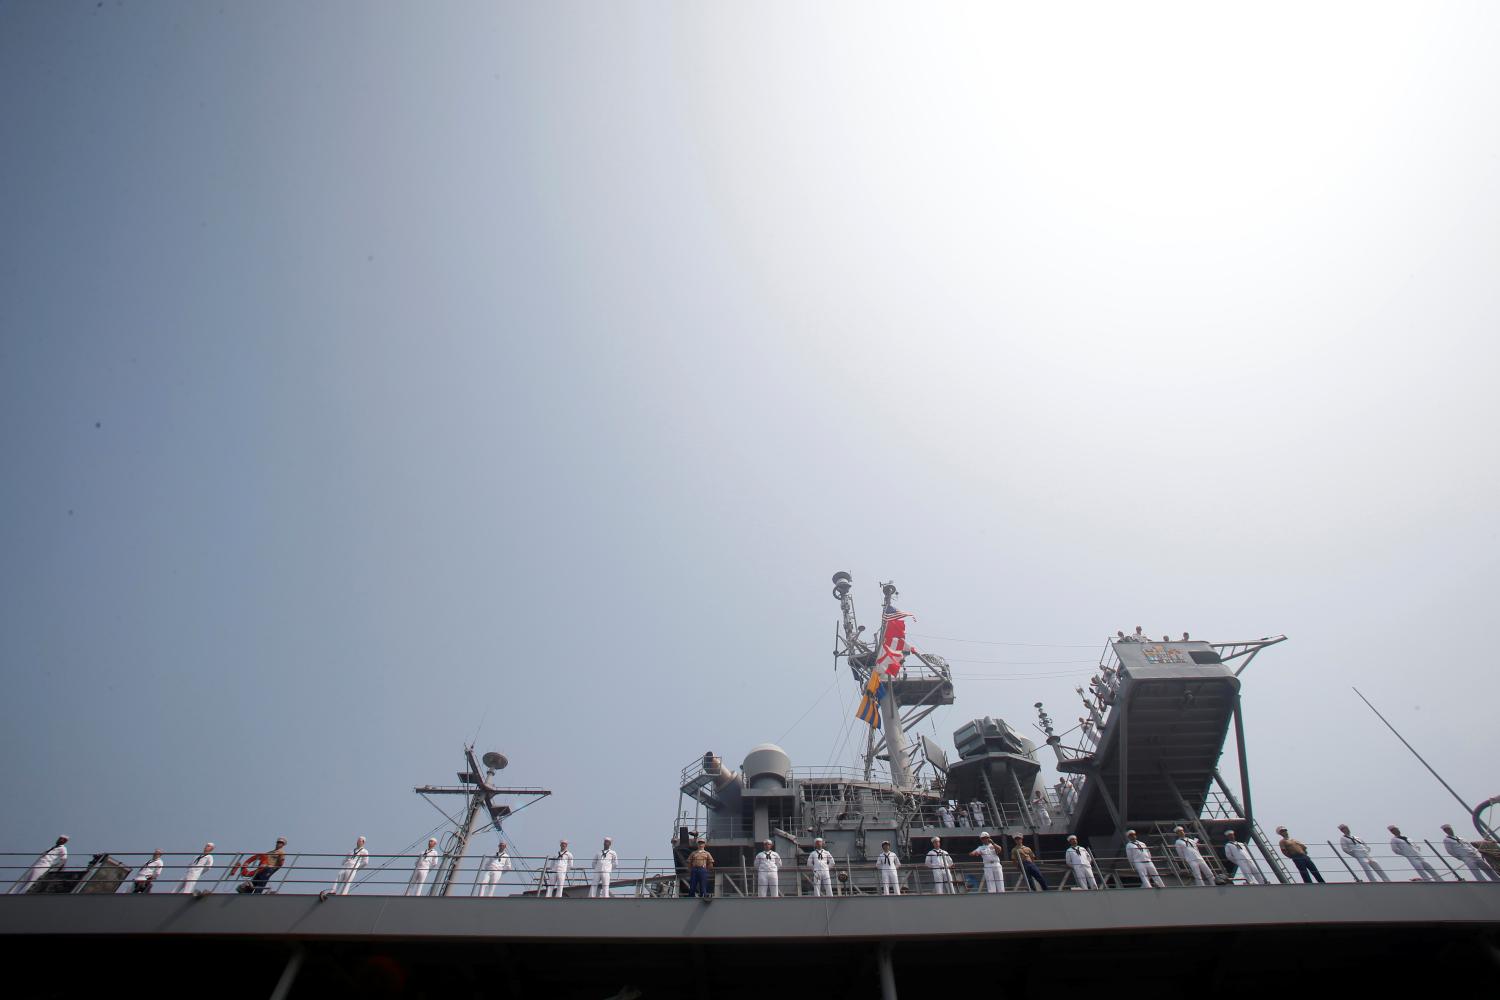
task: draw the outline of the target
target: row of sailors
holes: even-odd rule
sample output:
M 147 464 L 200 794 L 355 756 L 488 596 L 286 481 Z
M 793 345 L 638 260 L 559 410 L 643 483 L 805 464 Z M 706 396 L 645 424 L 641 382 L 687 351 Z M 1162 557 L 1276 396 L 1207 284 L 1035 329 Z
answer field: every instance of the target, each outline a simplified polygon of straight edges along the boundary
M 986 825 L 987 810 L 981 801 L 973 800 L 966 803 L 945 802 L 937 807 L 937 817 L 941 826 L 949 829 L 970 827 L 977 828 Z M 1030 803 L 1030 807 L 1035 824 L 1040 827 L 1049 827 L 1052 822 L 1052 816 L 1047 799 L 1041 790 L 1036 790 Z M 1066 812 L 1071 814 L 1076 805 L 1077 791 L 1070 779 L 1062 779 L 1055 787 L 1059 803 Z
M 1500 882 L 1500 877 L 1475 847 L 1457 837 L 1451 824 L 1442 824 L 1444 851 L 1466 866 L 1476 881 Z M 1201 840 L 1176 827 L 1173 848 L 1198 885 L 1214 884 L 1214 874 L 1202 855 Z M 25 893 L 44 875 L 65 866 L 69 837 L 63 835 L 11 886 L 9 893 Z M 609 899 L 612 875 L 620 860 L 611 838 L 605 837 L 589 871 L 589 896 Z M 1164 886 L 1148 845 L 1132 829 L 1126 833 L 1125 854 L 1144 888 Z M 1368 881 L 1391 881 L 1365 841 L 1353 835 L 1347 824 L 1340 824 L 1340 851 L 1358 861 Z M 1232 879 L 1237 871 L 1250 884 L 1267 884 L 1249 849 L 1229 830 L 1222 850 Z M 559 897 L 575 860 L 565 839 L 543 865 L 543 895 Z M 985 831 L 977 848 L 969 853 L 983 863 L 985 891 L 1004 892 L 1001 849 Z M 479 868 L 478 895 L 491 897 L 513 865 L 503 840 Z M 1278 827 L 1280 852 L 1293 862 L 1305 883 L 1325 882 L 1304 845 L 1290 836 L 1286 827 Z M 1406 858 L 1422 881 L 1441 881 L 1440 875 L 1396 825 L 1390 825 L 1392 853 Z M 779 895 L 776 876 L 783 862 L 768 839 L 755 859 L 758 895 Z M 1098 889 L 1091 853 L 1070 835 L 1064 858 L 1080 887 Z M 939 893 L 953 893 L 953 859 L 935 836 L 925 860 Z M 363 835 L 343 861 L 330 892 L 345 895 L 370 858 Z M 833 856 L 818 837 L 808 859 L 815 895 L 831 894 Z M 408 896 L 420 895 L 441 858 L 436 838 L 429 838 L 425 851 L 416 860 L 405 891 Z M 1017 834 L 1010 854 L 1033 888 L 1048 889 L 1033 852 Z M 688 858 L 691 891 L 704 891 L 713 861 L 702 838 Z M 901 862 L 886 840 L 876 861 L 883 894 L 899 894 L 896 878 Z M 202 875 L 213 867 L 215 845 L 210 841 L 185 871 L 176 892 L 191 893 Z M 135 876 L 133 892 L 149 892 L 165 867 L 159 849 Z M 268 875 L 281 866 L 285 842 L 283 837 L 260 870 Z
M 1122 630 L 1117 631 L 1117 637 L 1116 641 L 1146 643 L 1150 643 L 1156 641 L 1144 633 L 1142 626 L 1137 625 L 1133 633 L 1128 635 Z M 1187 631 L 1182 633 L 1181 639 L 1176 641 L 1186 642 L 1191 641 Z M 1164 635 L 1160 641 L 1167 643 L 1173 642 L 1170 636 Z

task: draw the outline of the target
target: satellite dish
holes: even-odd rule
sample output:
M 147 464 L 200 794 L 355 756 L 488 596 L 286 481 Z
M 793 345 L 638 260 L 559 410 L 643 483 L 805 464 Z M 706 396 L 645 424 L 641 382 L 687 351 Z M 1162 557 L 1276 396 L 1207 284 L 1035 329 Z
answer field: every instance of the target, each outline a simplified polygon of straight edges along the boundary
M 483 754 L 482 761 L 486 767 L 496 771 L 504 769 L 508 764 L 508 759 L 501 753 L 491 751 Z

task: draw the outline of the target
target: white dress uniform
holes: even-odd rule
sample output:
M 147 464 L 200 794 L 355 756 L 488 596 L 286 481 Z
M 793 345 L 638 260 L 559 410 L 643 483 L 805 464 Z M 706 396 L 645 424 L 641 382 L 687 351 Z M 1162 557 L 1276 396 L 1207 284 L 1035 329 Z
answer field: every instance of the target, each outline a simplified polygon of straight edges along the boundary
M 550 897 L 561 897 L 567 874 L 573 860 L 573 856 L 570 851 L 562 851 L 557 854 L 548 858 L 546 863 L 547 885 L 546 895 Z
M 1051 825 L 1052 819 L 1050 812 L 1047 805 L 1039 795 L 1033 799 L 1032 807 L 1039 825 L 1046 827 Z
M 416 896 L 420 895 L 429 875 L 430 871 L 437 863 L 439 853 L 435 847 L 430 847 L 416 860 L 405 894 L 407 896 Z
M 61 868 L 66 862 L 68 855 L 65 845 L 59 844 L 42 854 L 29 870 L 26 875 L 13 884 L 9 891 L 10 894 L 24 894 L 45 874 Z
M 1387 882 L 1392 881 L 1379 864 L 1370 857 L 1371 851 L 1369 846 L 1362 840 L 1351 835 L 1342 835 L 1340 839 L 1340 849 L 1347 855 L 1354 858 L 1360 865 L 1368 881 L 1373 882 L 1378 878 Z
M 135 880 L 137 892 L 149 892 L 164 868 L 164 863 L 160 857 L 151 860 L 144 864 Z
M 358 846 L 347 855 L 337 876 L 333 890 L 335 894 L 343 895 L 348 894 L 358 872 L 368 864 L 369 851 L 364 847 Z
M 1493 872 L 1479 851 L 1470 844 L 1452 835 L 1445 835 L 1442 846 L 1450 855 L 1467 866 L 1476 881 L 1500 881 L 1500 877 Z
M 1156 887 L 1164 887 L 1164 883 L 1152 859 L 1149 846 L 1139 839 L 1126 842 L 1126 850 L 1127 858 L 1139 877 L 1143 888 Z
M 1005 892 L 1005 886 L 1001 853 L 998 844 L 981 842 L 980 846 L 970 854 L 980 856 L 983 867 L 983 890 L 990 893 Z
M 933 848 L 926 856 L 926 863 L 931 872 L 934 883 L 935 891 L 939 894 L 950 894 L 955 891 L 952 884 L 952 857 L 947 851 L 940 848 Z
M 498 850 L 486 862 L 479 879 L 479 895 L 483 897 L 492 897 L 496 889 L 502 882 L 506 872 L 512 869 L 512 861 L 507 851 Z
M 809 863 L 812 875 L 813 889 L 813 896 L 828 895 L 833 895 L 831 876 L 831 871 L 833 863 L 833 855 L 824 848 L 815 848 L 809 855 Z
M 942 826 L 946 828 L 954 828 L 955 824 L 954 812 L 949 806 L 943 805 L 938 808 L 938 813 Z
M 200 854 L 188 867 L 176 891 L 180 893 L 189 893 L 195 891 L 196 884 L 206 870 L 213 867 L 214 861 L 211 853 Z
M 1065 852 L 1065 860 L 1072 870 L 1076 882 L 1085 889 L 1098 889 L 1099 886 L 1092 867 L 1092 856 L 1085 847 L 1074 845 L 1067 848 Z
M 611 894 L 610 885 L 614 868 L 618 865 L 618 854 L 612 849 L 606 849 L 599 852 L 594 859 L 589 893 L 590 897 L 610 898 Z
M 779 869 L 782 863 L 780 855 L 775 850 L 763 850 L 756 855 L 754 860 L 757 883 L 757 893 L 759 897 L 779 897 Z
M 976 827 L 981 827 L 985 825 L 985 812 L 984 805 L 978 800 L 974 800 L 969 803 L 969 814 L 973 824 Z
M 1186 865 L 1193 876 L 1196 884 L 1201 886 L 1213 884 L 1214 878 L 1213 873 L 1202 856 L 1198 846 L 1199 841 L 1195 838 L 1184 835 L 1175 841 L 1175 848 L 1179 857 Z
M 1405 838 L 1393 836 L 1390 845 L 1393 852 L 1407 858 L 1412 867 L 1423 880 L 1434 882 L 1442 881 L 1440 876 L 1432 866 L 1421 856 L 1420 849 Z
M 1237 841 L 1226 841 L 1223 849 L 1226 860 L 1235 866 L 1239 874 L 1246 878 L 1246 884 L 1253 882 L 1257 884 L 1266 885 L 1266 880 L 1246 845 Z
M 900 865 L 898 856 L 892 851 L 883 851 L 877 856 L 876 864 L 880 879 L 881 895 L 900 895 L 898 876 Z

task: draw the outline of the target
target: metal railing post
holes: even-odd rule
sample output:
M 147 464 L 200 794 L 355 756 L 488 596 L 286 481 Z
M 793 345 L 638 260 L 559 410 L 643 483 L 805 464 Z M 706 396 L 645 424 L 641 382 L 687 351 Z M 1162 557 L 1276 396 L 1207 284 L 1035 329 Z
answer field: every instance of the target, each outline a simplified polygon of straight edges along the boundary
M 1457 881 L 1464 881 L 1462 875 L 1455 869 L 1445 856 L 1436 849 L 1429 840 L 1423 840 L 1435 856 L 1438 856 L 1453 875 Z
M 1362 881 L 1355 873 L 1344 857 L 1342 853 L 1335 848 L 1331 841 L 1325 841 L 1333 852 L 1356 882 Z

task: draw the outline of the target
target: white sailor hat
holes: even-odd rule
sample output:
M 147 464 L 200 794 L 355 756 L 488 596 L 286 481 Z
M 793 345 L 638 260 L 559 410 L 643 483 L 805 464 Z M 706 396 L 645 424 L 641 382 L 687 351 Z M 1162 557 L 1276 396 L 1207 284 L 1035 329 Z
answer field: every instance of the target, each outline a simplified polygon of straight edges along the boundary
M 988 839 L 991 835 L 987 832 L 981 832 L 978 836 L 982 839 Z

